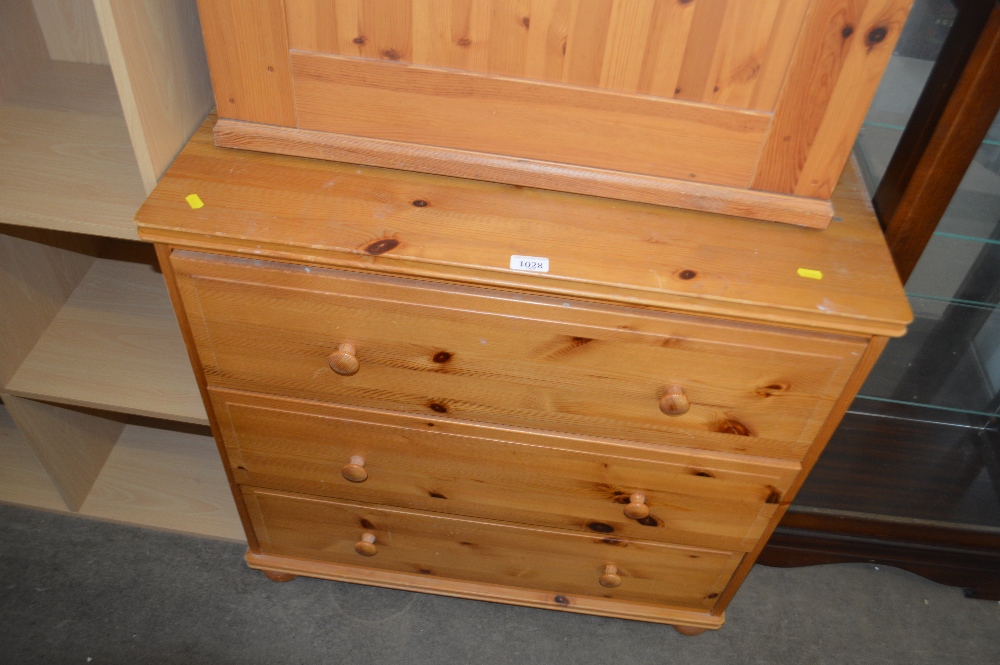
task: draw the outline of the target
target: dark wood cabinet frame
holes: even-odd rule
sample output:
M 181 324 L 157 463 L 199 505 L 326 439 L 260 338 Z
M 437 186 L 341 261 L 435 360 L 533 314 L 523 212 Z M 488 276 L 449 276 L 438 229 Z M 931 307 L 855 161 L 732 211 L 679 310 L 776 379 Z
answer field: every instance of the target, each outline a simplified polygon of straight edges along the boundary
M 902 281 L 906 282 L 950 202 L 1000 108 L 1000 4 L 995 0 L 958 0 L 958 14 L 873 201 Z M 1000 530 L 917 519 L 900 519 L 853 509 L 852 495 L 874 489 L 845 481 L 837 485 L 845 510 L 828 508 L 839 500 L 828 496 L 823 510 L 793 504 L 758 559 L 758 563 L 775 566 L 798 566 L 845 562 L 869 562 L 899 567 L 945 584 L 961 586 L 969 597 L 1000 600 Z M 849 413 L 814 471 L 814 477 L 824 475 L 824 461 L 837 447 L 837 437 L 855 437 L 855 451 L 858 437 L 873 449 L 892 448 L 906 455 L 913 443 L 913 428 L 902 426 L 906 419 L 905 408 L 896 408 L 895 421 Z M 1000 424 L 995 417 L 973 424 L 963 440 L 967 450 L 974 450 L 966 475 L 986 469 L 995 489 L 1000 487 Z M 963 299 L 988 301 L 991 296 L 977 292 L 983 288 L 995 289 L 1000 282 L 996 252 L 983 251 L 961 289 Z M 954 331 L 957 317 L 981 316 L 985 313 L 949 308 L 942 318 Z M 951 365 L 929 356 L 921 371 L 945 376 Z M 952 346 L 964 340 L 948 339 L 944 324 L 929 333 Z M 924 427 L 925 440 L 948 426 Z M 927 385 L 941 385 L 934 377 L 920 376 Z M 1000 411 L 1000 403 L 990 404 L 991 411 Z M 979 328 L 963 319 L 964 327 Z

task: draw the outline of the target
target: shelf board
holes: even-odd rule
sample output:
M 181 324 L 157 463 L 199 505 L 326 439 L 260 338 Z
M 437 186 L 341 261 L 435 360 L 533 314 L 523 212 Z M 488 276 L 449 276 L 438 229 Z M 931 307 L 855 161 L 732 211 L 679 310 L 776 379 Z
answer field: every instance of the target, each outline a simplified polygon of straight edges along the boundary
M 119 238 L 138 239 L 133 217 L 146 196 L 110 68 L 103 65 L 52 61 L 34 72 L 25 85 L 0 104 L 0 222 Z
M 7 385 L 5 390 L 14 395 L 53 402 L 205 425 L 208 420 L 162 275 L 153 267 L 151 256 L 149 262 L 106 258 L 98 258 L 47 328 Z M 136 246 L 151 253 L 151 248 Z
M 242 542 L 245 537 L 213 439 L 208 435 L 131 423 L 125 428 L 78 514 L 99 519 Z M 0 501 L 61 512 L 69 512 L 29 445 L 17 429 L 4 407 L 0 405 Z
M 245 536 L 214 440 L 208 435 L 130 424 L 123 432 L 81 509 L 80 514 L 98 518 L 245 542 Z

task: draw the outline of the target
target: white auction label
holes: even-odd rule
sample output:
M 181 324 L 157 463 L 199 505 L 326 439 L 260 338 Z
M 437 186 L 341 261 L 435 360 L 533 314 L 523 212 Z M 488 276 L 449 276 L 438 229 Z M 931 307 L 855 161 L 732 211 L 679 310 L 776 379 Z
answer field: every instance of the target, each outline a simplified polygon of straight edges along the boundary
M 510 269 L 515 270 L 547 273 L 549 270 L 549 259 L 544 257 L 539 257 L 512 255 L 510 259 Z

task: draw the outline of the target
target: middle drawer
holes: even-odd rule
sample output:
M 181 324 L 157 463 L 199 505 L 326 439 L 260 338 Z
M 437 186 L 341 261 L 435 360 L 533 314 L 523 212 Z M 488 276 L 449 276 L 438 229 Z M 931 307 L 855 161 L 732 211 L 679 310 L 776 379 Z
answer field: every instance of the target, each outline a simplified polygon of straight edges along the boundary
M 623 537 L 746 552 L 754 546 L 800 468 L 795 462 L 698 452 L 682 448 L 636 444 L 463 423 L 455 421 L 213 389 L 210 395 L 237 483 L 399 507 L 602 534 L 609 538 Z

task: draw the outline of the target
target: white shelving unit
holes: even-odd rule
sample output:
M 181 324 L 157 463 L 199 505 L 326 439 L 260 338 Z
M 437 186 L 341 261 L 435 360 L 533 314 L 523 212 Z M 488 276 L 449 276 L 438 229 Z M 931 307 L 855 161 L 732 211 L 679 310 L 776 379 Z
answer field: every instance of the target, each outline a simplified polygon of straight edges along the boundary
M 5 0 L 0 3 L 0 398 L 0 500 L 100 518 L 236 540 L 244 538 L 182 339 L 152 248 L 138 241 L 132 215 L 211 107 L 212 95 L 194 0 Z

